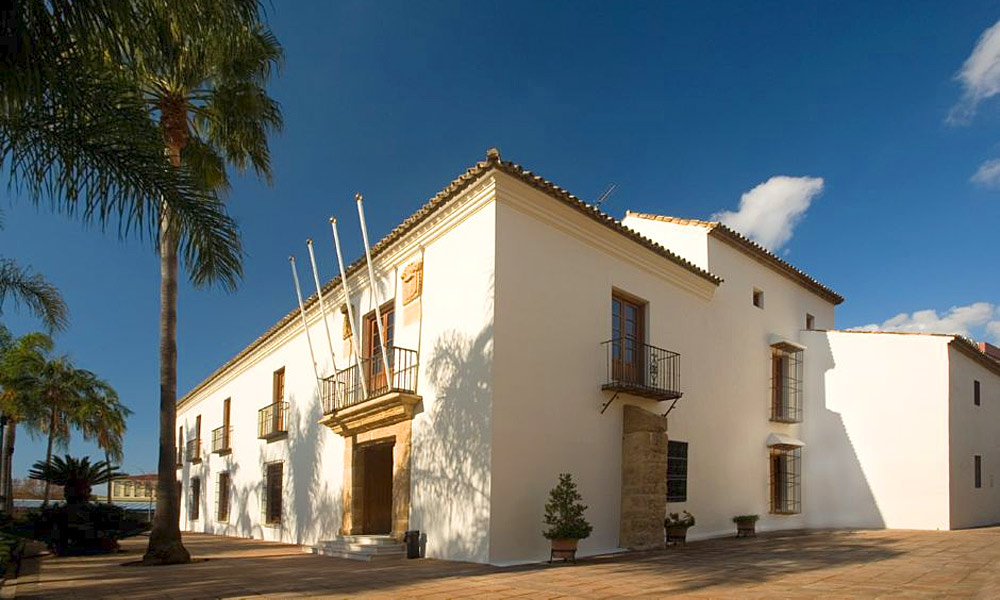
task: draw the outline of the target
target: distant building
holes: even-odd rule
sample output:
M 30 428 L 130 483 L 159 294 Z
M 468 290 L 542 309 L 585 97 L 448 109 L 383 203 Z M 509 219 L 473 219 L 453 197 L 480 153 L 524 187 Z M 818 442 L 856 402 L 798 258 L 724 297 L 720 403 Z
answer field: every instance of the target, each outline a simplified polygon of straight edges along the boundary
M 157 474 L 141 474 L 121 477 L 112 481 L 112 503 L 117 503 L 142 501 L 143 502 L 155 502 Z M 106 500 L 106 486 L 98 486 L 94 491 L 95 500 Z

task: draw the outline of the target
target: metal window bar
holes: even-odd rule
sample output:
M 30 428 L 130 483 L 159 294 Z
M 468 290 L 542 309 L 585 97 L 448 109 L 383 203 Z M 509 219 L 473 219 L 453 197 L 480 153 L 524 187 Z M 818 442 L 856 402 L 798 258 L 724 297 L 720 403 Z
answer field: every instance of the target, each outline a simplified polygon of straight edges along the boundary
M 602 343 L 606 356 L 606 382 L 602 388 L 637 392 L 643 395 L 649 395 L 669 397 L 680 397 L 680 354 L 640 342 L 633 338 L 625 337 L 612 339 Z
M 801 449 L 796 447 L 777 446 L 771 448 L 770 458 L 771 486 L 770 495 L 771 501 L 770 512 L 774 514 L 797 514 L 801 512 Z
M 668 441 L 667 478 L 667 502 L 687 502 L 688 451 L 688 442 Z
M 186 453 L 188 462 L 193 463 L 201 462 L 201 440 L 197 438 L 190 440 L 186 443 Z
M 790 423 L 797 423 L 802 421 L 803 353 L 801 349 L 795 349 L 785 346 L 772 346 L 771 365 L 771 393 L 770 420 L 777 422 Z
M 380 352 L 376 351 L 373 357 L 363 358 L 355 364 L 336 372 L 333 376 L 322 379 L 321 390 L 324 414 L 329 414 L 379 396 L 396 392 L 415 394 L 416 390 L 418 368 L 418 355 L 417 351 L 390 345 L 388 349 L 389 377 L 385 376 Z M 361 377 L 365 378 L 363 387 Z
M 229 451 L 231 448 L 230 444 L 232 427 L 224 427 L 215 428 L 212 432 L 212 453 L 219 453 Z
M 200 502 L 201 482 L 200 477 L 192 477 L 190 487 L 190 499 L 189 514 L 191 520 L 198 520 L 200 517 Z
M 227 522 L 229 517 L 230 477 L 228 472 L 222 472 L 218 474 L 215 493 L 216 505 L 216 517 L 218 522 Z
M 266 439 L 272 436 L 280 434 L 287 433 L 286 424 L 286 419 L 289 403 L 282 401 L 271 403 L 258 411 L 258 437 L 261 439 Z
M 264 487 L 263 491 L 264 497 L 261 502 L 262 512 L 262 517 L 265 524 L 280 524 L 282 513 L 282 504 L 283 464 L 281 461 L 265 464 L 265 470 Z

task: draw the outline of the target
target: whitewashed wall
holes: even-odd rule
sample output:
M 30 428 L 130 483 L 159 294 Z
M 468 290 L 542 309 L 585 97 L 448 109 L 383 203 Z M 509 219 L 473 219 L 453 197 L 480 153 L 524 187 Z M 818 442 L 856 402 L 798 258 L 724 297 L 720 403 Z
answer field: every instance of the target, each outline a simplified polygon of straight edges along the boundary
M 462 197 L 386 252 L 375 264 L 380 303 L 396 298 L 395 345 L 420 350 L 418 388 L 424 400 L 413 423 L 411 503 L 411 526 L 427 533 L 427 556 L 484 562 L 488 559 L 490 422 L 495 212 L 491 179 L 463 193 Z M 336 537 L 341 524 L 344 439 L 318 423 L 322 410 L 300 319 L 296 318 L 262 347 L 248 355 L 179 408 L 178 423 L 184 427 L 185 440 L 193 438 L 197 415 L 202 415 L 203 464 L 184 463 L 178 474 L 183 486 L 181 529 L 306 544 Z M 272 372 L 284 366 L 289 407 L 289 438 L 268 443 L 257 438 L 257 410 L 272 402 Z M 273 527 L 261 524 L 264 463 L 274 460 L 284 460 L 284 508 L 281 526 Z M 344 300 L 339 290 L 326 298 L 329 322 L 339 369 L 351 363 L 351 341 L 343 339 L 340 307 Z M 424 264 L 423 299 L 404 307 L 398 291 L 400 271 L 407 263 L 422 257 Z M 318 306 L 309 311 L 310 331 L 321 378 L 333 372 Z M 211 430 L 222 425 L 222 401 L 231 397 L 232 453 L 226 457 L 211 454 Z M 223 469 L 232 475 L 233 499 L 228 523 L 217 523 L 215 510 L 216 476 Z M 349 278 L 356 321 L 375 307 L 365 270 Z M 202 477 L 201 515 L 196 521 L 189 517 L 190 477 Z M 318 259 L 325 273 L 335 268 L 335 257 L 326 244 L 317 243 Z M 314 289 L 307 257 L 298 265 L 306 295 Z M 289 306 L 294 306 L 294 292 L 289 280 Z
M 949 421 L 950 443 L 950 525 L 952 529 L 989 525 L 1000 523 L 1000 377 L 971 358 L 949 346 L 950 384 L 949 394 L 950 400 Z M 974 455 L 982 455 L 982 487 L 977 490 L 974 486 Z M 981 405 L 974 405 L 974 380 L 979 380 L 981 385 Z
M 806 524 L 811 527 L 856 527 L 926 529 L 949 529 L 949 425 L 948 404 L 949 376 L 947 344 L 952 337 L 831 331 L 803 333 L 803 340 L 809 347 L 806 364 L 806 417 L 803 427 L 807 450 L 804 454 L 804 505 L 808 507 Z

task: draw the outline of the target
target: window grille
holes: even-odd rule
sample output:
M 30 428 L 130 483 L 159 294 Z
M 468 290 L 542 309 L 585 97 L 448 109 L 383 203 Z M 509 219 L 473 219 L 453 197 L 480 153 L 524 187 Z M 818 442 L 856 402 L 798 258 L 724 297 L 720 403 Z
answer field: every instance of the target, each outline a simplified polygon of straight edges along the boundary
M 230 474 L 227 472 L 222 472 L 218 475 L 216 487 L 216 513 L 218 522 L 226 522 L 229 518 L 230 492 Z
M 787 344 L 778 344 L 771 347 L 772 351 L 771 360 L 771 409 L 770 420 L 780 422 L 791 423 L 802 422 L 802 377 L 803 353 L 801 349 Z
M 667 502 L 687 502 L 688 446 L 688 442 L 668 441 L 667 478 Z
M 801 512 L 801 448 L 788 446 L 777 446 L 771 448 L 770 457 L 770 512 L 774 514 L 797 514 Z
M 263 516 L 265 524 L 280 524 L 282 515 L 282 494 L 283 462 L 274 462 L 266 465 L 264 487 Z
M 979 380 L 974 380 L 974 405 L 979 406 L 981 405 L 981 384 Z
M 200 477 L 192 477 L 190 485 L 190 501 L 189 514 L 191 520 L 198 520 L 200 516 L 200 500 L 201 484 Z
M 982 457 L 979 455 L 974 455 L 974 486 L 978 489 L 982 487 Z

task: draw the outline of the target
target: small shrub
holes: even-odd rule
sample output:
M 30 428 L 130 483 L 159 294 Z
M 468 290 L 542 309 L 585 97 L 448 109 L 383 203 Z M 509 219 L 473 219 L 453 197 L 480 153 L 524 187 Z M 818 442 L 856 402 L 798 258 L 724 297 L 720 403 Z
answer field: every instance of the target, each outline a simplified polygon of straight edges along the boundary
M 549 500 L 545 506 L 545 524 L 549 526 L 542 534 L 548 539 L 583 539 L 589 537 L 593 529 L 584 516 L 587 506 L 581 503 L 582 498 L 570 474 L 559 474 L 559 483 L 550 492 Z
M 690 513 L 686 511 L 682 511 L 682 513 L 669 513 L 667 517 L 664 521 L 664 528 L 677 527 L 693 527 L 696 522 L 695 517 Z
M 57 555 L 85 554 L 117 551 L 119 539 L 140 533 L 148 528 L 142 520 L 131 515 L 121 507 L 105 504 L 86 503 L 58 505 L 44 509 L 35 515 L 32 537 L 45 543 Z
M 759 515 L 754 514 L 750 515 L 741 515 L 733 517 L 733 522 L 738 524 L 740 523 L 751 524 L 755 524 L 759 519 Z

